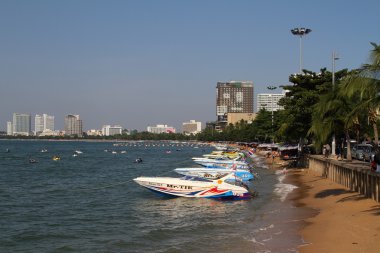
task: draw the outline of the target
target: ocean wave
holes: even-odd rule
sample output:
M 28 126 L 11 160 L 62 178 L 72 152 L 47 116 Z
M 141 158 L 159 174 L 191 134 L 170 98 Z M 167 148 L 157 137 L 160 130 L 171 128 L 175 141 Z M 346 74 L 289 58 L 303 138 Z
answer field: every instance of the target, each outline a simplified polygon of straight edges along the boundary
M 278 179 L 279 183 L 275 184 L 274 193 L 279 197 L 282 202 L 287 198 L 288 194 L 292 192 L 294 189 L 298 188 L 297 186 L 290 184 L 283 183 L 283 182 L 286 177 L 286 173 L 283 172 L 285 171 L 280 170 L 278 171 L 276 171 L 276 175 L 278 175 Z

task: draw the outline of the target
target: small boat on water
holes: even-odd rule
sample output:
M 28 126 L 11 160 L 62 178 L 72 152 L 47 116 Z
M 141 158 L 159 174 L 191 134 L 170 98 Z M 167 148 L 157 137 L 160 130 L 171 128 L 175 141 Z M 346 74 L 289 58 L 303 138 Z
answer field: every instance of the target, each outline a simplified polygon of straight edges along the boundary
M 30 158 L 29 161 L 29 163 L 38 163 L 38 161 L 32 158 Z
M 53 156 L 52 159 L 54 161 L 58 161 L 62 159 L 58 156 Z
M 173 170 L 181 175 L 190 176 L 204 178 L 213 180 L 221 178 L 232 172 L 233 172 L 236 180 L 244 181 L 248 181 L 254 179 L 254 175 L 248 171 L 239 169 L 233 170 L 234 169 L 218 168 L 206 168 L 203 167 L 199 168 L 177 168 Z
M 135 182 L 144 187 L 152 191 L 165 195 L 183 197 L 221 199 L 239 200 L 244 199 L 248 199 L 252 196 L 248 188 L 243 185 L 235 185 L 236 181 L 235 179 L 233 184 L 232 181 L 235 177 L 233 173 L 230 173 L 225 176 L 216 180 L 209 180 L 193 177 L 174 178 L 170 177 L 139 177 L 134 179 Z
M 138 158 L 133 162 L 138 163 L 142 163 L 143 162 L 142 158 Z
M 79 154 L 83 154 L 83 152 L 79 150 L 75 150 L 74 153 Z

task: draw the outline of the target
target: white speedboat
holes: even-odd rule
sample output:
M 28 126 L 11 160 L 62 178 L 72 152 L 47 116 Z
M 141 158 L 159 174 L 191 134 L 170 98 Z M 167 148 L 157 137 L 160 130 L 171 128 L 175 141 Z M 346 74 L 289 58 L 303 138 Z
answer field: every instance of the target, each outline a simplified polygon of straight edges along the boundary
M 232 172 L 224 177 L 216 180 L 209 180 L 191 177 L 178 178 L 166 177 L 139 177 L 134 179 L 135 182 L 144 187 L 152 191 L 165 195 L 183 197 L 222 199 L 247 199 L 251 197 L 251 193 L 248 191 L 248 187 L 246 188 L 242 186 L 233 184 L 231 181 L 235 177 Z
M 254 179 L 254 178 L 253 174 L 248 171 L 239 169 L 235 169 L 217 168 L 207 168 L 202 167 L 198 168 L 177 168 L 173 170 L 181 175 L 190 176 L 204 178 L 213 180 L 221 178 L 232 172 L 233 172 L 236 180 L 244 181 L 248 181 Z
M 234 166 L 238 169 L 248 170 L 250 168 L 249 164 L 245 162 L 233 161 L 215 161 L 217 160 L 211 161 L 200 161 L 194 160 L 194 162 L 204 167 L 212 168 L 215 167 L 229 168 L 233 166 Z
M 238 158 L 236 159 L 230 159 L 226 157 L 222 157 L 220 158 L 213 159 L 203 158 L 193 159 L 194 162 L 199 163 L 214 163 L 219 164 L 217 163 L 226 164 L 233 165 L 231 164 L 242 165 L 247 165 L 247 162 L 239 160 Z

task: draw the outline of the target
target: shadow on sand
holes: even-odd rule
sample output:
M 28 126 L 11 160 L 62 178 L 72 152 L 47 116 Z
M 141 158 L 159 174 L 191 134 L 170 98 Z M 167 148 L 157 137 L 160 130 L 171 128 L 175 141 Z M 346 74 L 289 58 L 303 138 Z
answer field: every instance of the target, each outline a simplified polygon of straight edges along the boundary
M 325 198 L 331 196 L 336 196 L 349 193 L 353 193 L 352 192 L 347 190 L 341 189 L 328 189 L 320 192 L 315 195 L 316 198 Z
M 372 206 L 371 209 L 363 211 L 363 212 L 367 212 L 372 214 L 376 216 L 380 216 L 380 205 L 375 205 L 377 206 Z

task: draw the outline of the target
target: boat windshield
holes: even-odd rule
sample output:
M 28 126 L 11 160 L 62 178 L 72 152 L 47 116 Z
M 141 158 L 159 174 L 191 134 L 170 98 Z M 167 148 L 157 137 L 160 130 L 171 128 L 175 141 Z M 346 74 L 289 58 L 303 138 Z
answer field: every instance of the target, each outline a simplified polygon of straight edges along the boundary
M 181 178 L 182 180 L 193 181 L 199 181 L 208 182 L 212 182 L 212 181 L 207 179 L 198 177 L 190 176 L 185 176 Z

